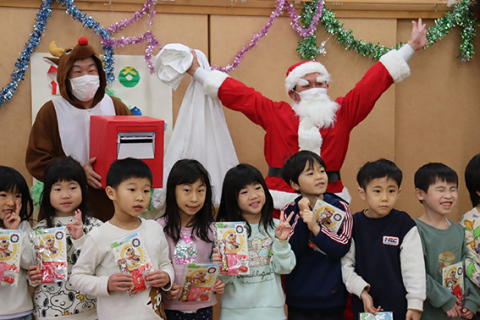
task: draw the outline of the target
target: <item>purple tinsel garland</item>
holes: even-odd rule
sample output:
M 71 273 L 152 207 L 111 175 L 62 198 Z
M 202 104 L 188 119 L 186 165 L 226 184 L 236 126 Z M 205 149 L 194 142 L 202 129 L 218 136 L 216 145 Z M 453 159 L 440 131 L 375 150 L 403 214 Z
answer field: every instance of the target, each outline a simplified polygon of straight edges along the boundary
M 276 3 L 275 9 L 270 16 L 269 21 L 265 25 L 260 32 L 255 34 L 249 44 L 241 49 L 236 55 L 232 64 L 222 67 L 212 66 L 212 69 L 227 72 L 231 72 L 237 68 L 245 53 L 256 46 L 259 40 L 266 35 L 273 22 L 282 12 L 285 7 L 289 12 L 292 23 L 292 26 L 299 35 L 305 38 L 313 34 L 317 26 L 322 14 L 324 1 L 320 1 L 316 12 L 308 29 L 299 27 L 298 22 L 298 16 L 293 6 L 290 1 L 282 0 L 277 0 Z
M 102 45 L 123 47 L 127 45 L 147 42 L 147 46 L 145 50 L 145 61 L 152 75 L 154 72 L 154 65 L 152 60 L 153 52 L 155 48 L 161 49 L 159 42 L 151 31 L 149 30 L 142 35 L 138 37 L 133 36 L 116 40 L 101 37 L 101 41 Z M 109 34 L 120 31 L 138 21 L 144 14 L 149 13 L 149 20 L 148 25 L 151 26 L 156 13 L 154 7 L 158 0 L 147 0 L 144 4 L 142 9 L 135 12 L 131 18 L 122 20 L 121 22 L 116 23 L 105 29 Z

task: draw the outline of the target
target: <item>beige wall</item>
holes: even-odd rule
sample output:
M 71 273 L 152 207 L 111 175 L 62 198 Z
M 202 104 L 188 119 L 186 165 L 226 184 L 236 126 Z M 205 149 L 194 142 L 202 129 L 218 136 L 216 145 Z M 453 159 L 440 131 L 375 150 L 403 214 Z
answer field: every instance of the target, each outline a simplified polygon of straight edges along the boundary
M 351 209 L 360 210 L 364 205 L 357 195 L 355 177 L 357 170 L 364 162 L 384 157 L 396 161 L 404 173 L 403 193 L 397 205 L 415 217 L 423 210 L 413 196 L 413 174 L 418 167 L 429 161 L 441 161 L 453 167 L 460 175 L 460 202 L 450 217 L 455 220 L 471 206 L 462 178 L 465 165 L 472 156 L 480 151 L 478 139 L 480 128 L 477 124 L 480 114 L 477 102 L 480 95 L 478 76 L 479 59 L 476 55 L 471 62 L 465 63 L 457 59 L 460 38 L 459 29 L 455 29 L 444 39 L 429 49 L 417 53 L 411 61 L 412 76 L 401 83 L 393 86 L 382 96 L 371 115 L 353 131 L 349 151 L 341 175 L 354 198 Z M 269 19 L 264 17 L 170 14 L 157 14 L 152 30 L 162 44 L 179 42 L 204 51 L 211 59 L 211 64 L 224 66 L 232 62 L 235 55 Z M 289 19 L 282 17 L 275 22 L 267 35 L 256 47 L 246 54 L 240 67 L 230 74 L 275 100 L 287 100 L 284 83 L 286 69 L 300 59 L 296 52 L 298 37 L 291 27 Z M 29 69 L 12 100 L 0 108 L 1 164 L 13 166 L 30 179 L 24 165 L 24 157 L 31 121 L 30 74 Z M 319 42 L 330 37 L 326 45 L 327 55 L 318 57 L 332 75 L 329 93 L 333 99 L 348 92 L 374 62 L 353 52 L 348 52 L 320 27 L 317 33 Z M 36 9 L 0 7 L 0 26 L 2 30 L 15 30 L 4 35 L 0 53 L 0 79 L 2 88 L 9 83 L 14 64 L 30 34 L 36 13 Z M 267 167 L 263 157 L 263 130 L 249 122 L 243 115 L 226 110 L 227 120 L 240 161 L 254 164 L 266 175 Z M 409 20 L 344 18 L 345 28 L 351 28 L 358 39 L 389 45 L 408 40 L 411 24 Z M 100 49 L 99 39 L 91 30 L 85 31 L 79 22 L 75 21 L 62 10 L 54 10 L 37 52 L 46 52 L 50 41 L 55 40 L 60 47 L 72 46 L 80 36 L 85 35 Z M 125 19 L 130 14 L 119 12 L 87 12 L 104 26 Z M 174 117 L 177 112 L 189 81 L 188 76 L 174 95 Z M 138 35 L 147 30 L 146 19 L 122 32 L 123 36 Z M 115 49 L 115 54 L 144 54 L 145 44 Z M 430 27 L 434 20 L 426 20 Z M 480 52 L 477 40 L 476 51 Z

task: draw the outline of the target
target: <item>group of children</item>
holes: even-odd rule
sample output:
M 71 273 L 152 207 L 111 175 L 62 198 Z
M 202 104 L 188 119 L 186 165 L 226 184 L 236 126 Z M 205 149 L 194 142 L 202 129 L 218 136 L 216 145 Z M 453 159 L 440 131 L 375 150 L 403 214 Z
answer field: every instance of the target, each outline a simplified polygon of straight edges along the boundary
M 216 294 L 221 295 L 220 319 L 286 319 L 284 307 L 286 301 L 289 320 L 318 319 L 343 319 L 348 292 L 352 293 L 351 304 L 355 320 L 364 311 L 378 316 L 383 311 L 393 313 L 393 319 L 416 320 L 420 319 L 474 318 L 480 303 L 480 155 L 475 156 L 468 165 L 464 175 L 474 208 L 461 218 L 460 225 L 445 218 L 457 201 L 458 177 L 454 170 L 441 163 L 427 163 L 415 173 L 415 195 L 424 207 L 424 213 L 414 221 L 408 214 L 394 208 L 401 191 L 402 172 L 393 162 L 383 159 L 366 163 L 357 174 L 360 196 L 369 207 L 353 216 L 346 201 L 326 191 L 328 179 L 324 162 L 316 153 L 300 151 L 287 160 L 282 169 L 282 177 L 300 196 L 285 208 L 278 221 L 272 217 L 273 201 L 261 173 L 253 166 L 241 164 L 229 170 L 224 179 L 220 206 L 215 219 L 209 174 L 198 161 L 186 159 L 178 161 L 172 168 L 167 181 L 165 215 L 156 221 L 138 218 L 149 206 L 153 173 L 143 161 L 130 158 L 115 161 L 108 172 L 106 194 L 114 203 L 115 215 L 105 223 L 91 217 L 85 196 L 87 185 L 84 170 L 78 162 L 69 157 L 55 161 L 46 169 L 39 221 L 34 230 L 62 226 L 66 228 L 68 273 L 67 281 L 41 284 L 42 274 L 34 262 L 34 255 L 28 239 L 33 206 L 26 181 L 15 169 L 0 166 L 0 225 L 1 229 L 22 230 L 23 244 L 18 287 L 0 287 L 0 319 L 31 319 L 33 311 L 37 319 L 64 317 L 88 319 L 212 319 L 213 307 L 217 302 Z M 222 263 L 223 257 L 215 243 L 215 222 L 244 222 L 248 235 L 249 273 L 242 275 L 221 275 L 214 284 L 212 298 L 188 302 L 180 301 L 187 264 Z M 139 279 L 128 272 L 122 272 L 111 250 L 111 244 L 133 234 L 141 241 L 150 266 L 141 277 L 147 287 L 132 296 L 130 290 Z M 323 201 L 341 211 L 343 216 L 340 228 L 336 231 L 319 222 L 314 209 L 318 201 Z M 27 285 L 33 286 L 33 304 Z

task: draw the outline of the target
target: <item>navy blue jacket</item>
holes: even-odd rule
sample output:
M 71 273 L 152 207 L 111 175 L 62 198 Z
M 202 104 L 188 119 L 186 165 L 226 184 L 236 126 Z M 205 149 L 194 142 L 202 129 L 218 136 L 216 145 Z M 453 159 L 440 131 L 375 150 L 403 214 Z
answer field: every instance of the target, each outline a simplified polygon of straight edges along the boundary
M 312 309 L 321 309 L 345 307 L 347 299 L 347 292 L 342 280 L 340 259 L 349 251 L 352 232 L 353 220 L 348 204 L 338 197 L 330 193 L 325 193 L 323 200 L 332 205 L 348 213 L 347 214 L 338 233 L 333 233 L 323 226 L 317 236 L 313 235 L 300 217 L 298 203 L 302 197 L 300 196 L 293 202 L 285 207 L 285 216 L 294 211 L 295 213 L 291 220 L 292 230 L 289 241 L 292 249 L 295 254 L 297 263 L 295 268 L 290 274 L 285 276 L 284 284 L 286 296 L 286 304 L 290 307 Z
M 416 225 L 410 216 L 405 212 L 394 209 L 385 217 L 373 219 L 366 217 L 363 211 L 356 213 L 353 217 L 354 221 L 353 236 L 355 247 L 355 272 L 371 285 L 369 293 L 374 301 L 375 306 L 380 306 L 386 311 L 392 311 L 394 315 L 394 319 L 405 319 L 407 309 L 406 290 L 403 282 L 400 257 L 402 244 L 405 237 Z M 352 294 L 352 306 L 354 313 L 363 312 L 363 302 L 356 296 Z

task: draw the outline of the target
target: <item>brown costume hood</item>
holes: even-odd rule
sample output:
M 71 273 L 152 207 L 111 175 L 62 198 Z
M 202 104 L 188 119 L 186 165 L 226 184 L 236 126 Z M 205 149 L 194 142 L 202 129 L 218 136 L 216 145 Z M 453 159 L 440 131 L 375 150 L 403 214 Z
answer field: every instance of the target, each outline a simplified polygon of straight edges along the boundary
M 50 57 L 46 57 L 50 62 L 56 65 L 58 70 L 57 75 L 57 80 L 59 87 L 61 96 L 73 105 L 79 108 L 84 108 L 82 102 L 73 95 L 71 91 L 71 85 L 68 77 L 68 73 L 76 61 L 86 59 L 91 57 L 94 61 L 96 63 L 99 75 L 100 85 L 93 99 L 92 107 L 94 106 L 103 99 L 105 93 L 106 83 L 106 75 L 103 69 L 102 61 L 100 59 L 94 48 L 88 44 L 88 40 L 86 37 L 82 37 L 78 40 L 78 44 L 73 48 L 64 50 L 60 48 L 57 48 L 54 42 L 51 43 L 49 48 L 52 55 L 57 56 L 54 58 Z

